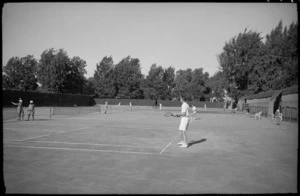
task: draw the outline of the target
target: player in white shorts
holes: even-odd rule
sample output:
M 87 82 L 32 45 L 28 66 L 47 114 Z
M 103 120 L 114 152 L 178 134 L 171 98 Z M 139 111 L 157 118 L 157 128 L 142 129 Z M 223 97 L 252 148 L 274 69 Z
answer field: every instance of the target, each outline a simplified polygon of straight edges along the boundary
M 193 111 L 192 115 L 191 115 L 193 119 L 196 119 L 197 107 L 196 109 L 195 105 L 192 105 L 192 111 Z
M 177 114 L 176 115 L 176 116 L 181 117 L 179 128 L 179 129 L 181 132 L 182 137 L 182 141 L 178 143 L 181 146 L 179 147 L 183 147 L 187 148 L 188 147 L 187 140 L 186 132 L 188 128 L 189 122 L 189 105 L 186 103 L 185 98 L 181 97 L 180 98 L 181 103 L 182 101 L 181 109 L 181 113 Z

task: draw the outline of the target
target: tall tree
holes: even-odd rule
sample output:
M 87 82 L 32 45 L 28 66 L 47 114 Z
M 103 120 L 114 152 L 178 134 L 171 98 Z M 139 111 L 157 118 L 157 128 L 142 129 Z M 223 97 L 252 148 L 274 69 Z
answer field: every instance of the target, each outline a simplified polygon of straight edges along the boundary
M 86 61 L 77 56 L 71 59 L 70 62 L 66 68 L 66 80 L 64 80 L 64 85 L 68 90 L 68 92 L 73 93 L 82 93 L 86 83 L 86 78 L 85 80 L 84 74 L 86 74 L 87 73 L 85 69 L 86 65 Z
M 41 90 L 42 90 L 46 92 L 60 92 L 60 93 L 64 92 L 64 82 L 66 74 L 65 73 L 65 68 L 69 62 L 69 57 L 68 57 L 66 52 L 61 49 L 58 51 L 54 50 L 54 48 L 50 48 L 52 49 L 45 50 L 41 55 L 38 66 L 38 80 L 41 85 Z
M 260 47 L 260 51 L 254 59 L 254 68 L 251 74 L 250 81 L 252 85 L 251 88 L 254 89 L 254 93 L 262 91 L 275 90 L 285 88 L 293 85 L 298 84 L 298 60 L 297 45 L 298 41 L 297 30 L 297 24 L 292 23 L 288 29 L 287 27 L 283 28 L 281 20 L 278 25 L 266 37 L 266 41 L 264 45 Z
M 94 74 L 95 84 L 96 93 L 97 93 L 99 97 L 115 97 L 117 93 L 117 89 L 116 88 L 114 75 L 115 71 L 113 62 L 113 58 L 110 56 L 111 57 L 104 56 L 100 63 L 96 64 L 96 69 Z
M 192 100 L 192 96 L 191 91 L 190 84 L 192 80 L 192 70 L 189 68 L 185 70 L 178 70 L 176 73 L 175 81 L 175 86 L 172 92 L 172 97 L 176 97 L 178 98 L 180 96 L 184 96 L 188 99 L 186 100 Z
M 172 94 L 171 96 L 172 90 L 173 89 L 175 85 L 174 80 L 175 82 L 175 69 L 173 67 L 169 66 L 168 68 L 164 69 L 164 71 L 163 80 L 166 85 L 167 89 L 166 87 L 165 95 L 165 99 L 170 100 L 172 99 Z
M 207 82 L 207 86 L 211 89 L 211 94 L 210 98 L 216 97 L 215 98 L 218 100 L 222 100 L 224 96 L 224 92 L 223 89 L 227 89 L 228 87 L 228 81 L 225 76 L 223 72 L 221 71 L 217 71 L 213 76 L 209 78 Z
M 268 53 L 267 54 L 269 58 L 269 64 L 273 71 L 271 85 L 272 83 L 272 89 L 279 89 L 288 87 L 297 84 L 298 80 L 298 49 L 297 45 L 298 41 L 298 33 L 297 35 L 298 24 L 291 23 L 288 30 L 286 26 L 283 30 L 282 21 L 280 21 L 276 28 L 272 30 L 270 34 L 266 36 L 266 45 Z
M 89 78 L 85 80 L 85 86 L 84 84 L 83 94 L 94 95 L 92 96 L 98 97 L 98 94 L 96 94 L 95 83 L 96 85 L 96 79 L 95 81 L 94 77 L 89 77 Z
M 166 94 L 168 89 L 167 84 L 164 80 L 166 79 L 165 77 L 164 68 L 163 70 L 162 66 L 158 66 L 155 64 L 153 64 L 150 68 L 149 72 L 145 80 L 146 86 L 146 87 L 144 91 L 145 93 L 145 97 L 149 99 L 160 99 L 164 100 L 166 98 Z
M 231 39 L 228 43 L 226 42 L 222 53 L 218 57 L 221 68 L 223 72 L 229 83 L 228 92 L 229 96 L 233 97 L 236 100 L 244 94 L 248 89 L 249 84 L 251 84 L 249 78 L 249 74 L 251 74 L 254 68 L 255 63 L 253 63 L 253 59 L 256 57 L 259 52 L 259 48 L 263 45 L 262 38 L 259 33 L 245 30 L 243 33 L 239 33 L 239 35 Z
M 210 94 L 210 90 L 206 83 L 209 77 L 209 75 L 207 72 L 203 73 L 203 68 L 198 68 L 192 71 L 192 79 L 189 85 L 189 91 L 191 95 L 192 100 L 199 100 L 204 101 L 206 98 L 206 94 Z
M 115 67 L 114 78 L 116 89 L 116 91 L 117 97 L 122 98 L 132 98 L 139 99 L 144 98 L 144 93 L 142 89 L 142 84 L 144 76 L 143 76 L 141 72 L 141 68 L 139 59 L 135 58 L 131 58 L 130 56 L 126 56 L 128 57 L 122 59 Z
M 21 58 L 17 57 L 13 57 L 8 61 L 7 65 L 3 67 L 3 81 L 6 88 L 16 89 L 21 90 L 36 90 L 38 86 L 37 83 L 37 72 L 36 74 L 37 66 L 37 62 L 32 55 L 28 55 L 26 56 Z
M 66 51 L 60 49 L 57 51 L 52 48 L 47 50 L 42 53 L 38 66 L 38 80 L 41 85 L 41 90 L 48 92 L 71 93 L 82 93 L 82 89 L 84 85 L 84 78 L 86 62 L 78 57 L 74 57 L 70 59 Z

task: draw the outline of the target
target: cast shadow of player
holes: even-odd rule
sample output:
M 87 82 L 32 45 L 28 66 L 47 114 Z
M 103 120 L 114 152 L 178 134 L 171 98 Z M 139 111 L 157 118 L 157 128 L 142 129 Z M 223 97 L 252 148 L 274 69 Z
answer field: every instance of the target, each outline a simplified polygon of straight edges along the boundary
M 192 146 L 193 145 L 201 143 L 206 141 L 208 139 L 203 138 L 203 139 L 195 141 L 192 141 L 188 143 L 188 147 Z
M 40 118 L 42 119 L 37 119 L 31 120 L 31 119 L 28 121 L 49 121 L 54 120 L 52 119 L 48 118 L 50 119 L 44 118 L 46 119 Z M 27 120 L 26 119 L 26 121 L 27 121 Z

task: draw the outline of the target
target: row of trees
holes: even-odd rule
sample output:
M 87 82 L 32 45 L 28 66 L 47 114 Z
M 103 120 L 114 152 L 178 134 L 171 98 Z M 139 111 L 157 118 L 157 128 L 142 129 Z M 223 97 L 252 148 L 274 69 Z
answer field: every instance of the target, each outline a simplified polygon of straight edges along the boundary
M 121 60 L 118 64 L 114 64 L 111 56 L 109 57 L 105 56 L 97 66 L 93 79 L 93 83 L 96 90 L 100 97 L 134 98 L 139 99 L 155 99 L 170 100 L 184 94 L 191 100 L 196 100 L 205 99 L 205 94 L 207 97 L 210 92 L 210 88 L 206 85 L 209 75 L 207 72 L 203 73 L 203 68 L 199 68 L 192 71 L 191 69 L 184 70 L 180 70 L 175 73 L 175 69 L 172 67 L 164 68 L 155 64 L 152 65 L 146 77 L 141 73 L 141 68 L 139 59 L 132 58 L 129 56 Z
M 245 30 L 244 33 L 240 33 L 225 44 L 223 51 L 218 57 L 221 69 L 222 72 L 225 78 L 224 88 L 228 89 L 230 95 L 236 99 L 241 96 L 263 92 L 270 90 L 276 90 L 296 85 L 298 85 L 298 30 L 298 24 L 293 23 L 288 27 L 283 28 L 281 20 L 276 28 L 271 31 L 266 37 L 265 43 L 259 33 Z
M 246 95 L 293 86 L 298 84 L 298 50 L 297 45 L 298 37 L 297 30 L 299 25 L 293 23 L 288 27 L 283 28 L 281 20 L 276 28 L 271 31 L 266 37 L 264 43 L 261 34 L 247 29 L 243 32 L 232 38 L 227 42 L 223 48 L 223 52 L 217 56 L 220 66 L 220 70 L 210 77 L 208 73 L 204 72 L 203 68 L 179 70 L 176 71 L 172 66 L 165 68 L 161 65 L 153 64 L 145 77 L 141 72 L 141 66 L 138 58 L 125 57 L 119 63 L 115 64 L 112 57 L 105 56 L 100 62 L 96 64 L 96 69 L 93 77 L 85 78 L 86 70 L 86 62 L 79 57 L 70 58 L 67 53 L 62 49 L 57 51 L 52 48 L 43 52 L 39 61 L 30 55 L 21 58 L 13 56 L 3 68 L 2 77 L 2 88 L 28 90 L 35 90 L 45 92 L 49 92 L 89 94 L 94 94 L 100 97 L 113 98 L 156 99 L 169 100 L 176 98 L 180 95 L 185 95 L 190 100 L 207 100 L 212 97 L 221 99 L 224 95 L 223 89 L 227 90 L 230 96 L 236 100 L 240 97 Z
M 2 88 L 7 89 L 12 89 L 28 91 L 29 90 L 33 91 L 62 93 L 85 94 L 90 94 L 94 93 L 88 81 L 84 76 L 86 73 L 85 66 L 86 68 L 86 62 L 78 57 L 69 58 L 67 52 L 62 49 L 57 51 L 52 48 L 43 52 L 39 61 L 38 61 L 31 55 L 22 58 L 16 57 L 10 58 L 6 66 L 3 67 L 2 76 Z

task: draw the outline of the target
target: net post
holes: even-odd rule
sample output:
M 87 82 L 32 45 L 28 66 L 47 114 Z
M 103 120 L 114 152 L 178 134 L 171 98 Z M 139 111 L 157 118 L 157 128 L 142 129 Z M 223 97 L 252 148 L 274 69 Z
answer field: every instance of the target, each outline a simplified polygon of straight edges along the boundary
M 49 116 L 51 119 L 52 115 L 51 116 L 52 111 L 51 113 L 52 107 L 50 105 L 50 116 Z

